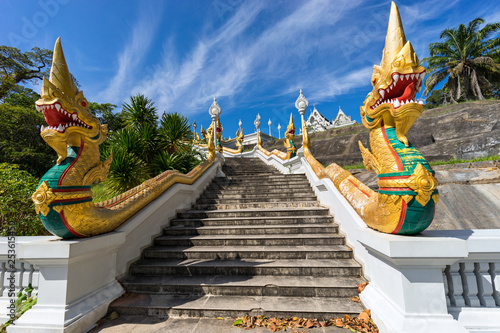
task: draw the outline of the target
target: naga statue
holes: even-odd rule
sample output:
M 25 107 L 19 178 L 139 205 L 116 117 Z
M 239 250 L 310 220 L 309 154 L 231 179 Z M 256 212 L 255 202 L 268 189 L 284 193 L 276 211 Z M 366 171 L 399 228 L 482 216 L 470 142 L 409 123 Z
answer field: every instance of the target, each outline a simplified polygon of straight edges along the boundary
M 237 149 L 232 149 L 224 146 L 223 149 L 224 152 L 227 152 L 233 154 L 238 154 L 242 152 L 243 150 L 243 144 L 244 136 L 243 131 L 242 129 L 240 134 L 239 128 L 236 133 L 236 137 L 233 139 L 225 141 L 225 143 L 235 141 L 235 142 Z
M 287 129 L 284 136 L 285 136 L 285 140 L 284 145 L 287 151 L 286 158 L 287 160 L 296 156 L 296 148 L 294 142 L 293 144 L 293 139 L 295 136 L 295 129 L 293 121 L 293 114 L 291 114 L 289 123 L 287 127 Z
M 316 174 L 320 178 L 330 178 L 338 190 L 346 198 L 368 226 L 385 233 L 400 234 L 416 234 L 426 229 L 432 221 L 439 196 L 437 189 L 437 180 L 434 176 L 434 172 L 423 155 L 410 143 L 406 136 L 410 128 L 423 111 L 423 105 L 415 100 L 416 91 L 420 91 L 425 74 L 425 68 L 421 66 L 410 42 L 406 40 L 397 5 L 392 1 L 389 22 L 383 55 L 380 66 L 375 66 L 371 81 L 373 88 L 360 108 L 363 125 L 369 129 L 371 152 L 359 142 L 364 164 L 367 170 L 372 170 L 378 173 L 379 193 L 373 191 L 335 163 L 325 168 L 311 155 L 308 133 L 304 123 L 304 155 Z
M 201 139 L 202 143 L 207 143 L 207 134 L 203 127 L 203 125 L 201 125 L 200 134 L 201 132 L 202 141 Z
M 295 137 L 295 129 L 293 121 L 293 114 L 291 114 L 289 123 L 286 130 L 285 134 L 285 138 L 284 145 L 287 151 L 286 153 L 280 151 L 275 149 L 271 152 L 267 151 L 266 149 L 262 147 L 261 142 L 260 131 L 258 137 L 258 149 L 267 156 L 274 155 L 278 157 L 283 160 L 287 160 L 292 158 L 296 156 L 296 148 L 293 142 L 293 138 Z
M 43 176 L 37 189 L 32 196 L 36 209 L 46 229 L 53 234 L 63 238 L 86 237 L 107 233 L 115 229 L 161 194 L 175 183 L 191 184 L 211 166 L 216 158 L 213 139 L 209 141 L 209 152 L 207 160 L 185 175 L 171 170 L 167 171 L 112 199 L 98 203 L 93 203 L 91 185 L 96 182 L 106 180 L 112 157 L 100 162 L 99 145 L 104 142 L 107 136 L 107 125 L 103 125 L 89 110 L 88 103 L 82 92 L 77 89 L 70 73 L 58 38 L 55 45 L 51 70 L 49 79 L 43 78 L 41 97 L 36 103 L 37 111 L 42 112 L 48 125 L 41 128 L 41 136 L 55 151 L 58 156 L 56 164 Z

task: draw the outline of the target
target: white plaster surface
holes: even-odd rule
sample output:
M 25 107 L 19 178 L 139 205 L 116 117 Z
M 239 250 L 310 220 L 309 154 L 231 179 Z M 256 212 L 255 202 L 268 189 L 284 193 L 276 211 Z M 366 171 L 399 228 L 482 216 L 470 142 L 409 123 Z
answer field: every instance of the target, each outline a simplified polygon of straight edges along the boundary
M 16 260 L 33 265 L 37 270 L 38 301 L 36 305 L 6 330 L 10 332 L 84 332 L 91 327 L 106 314 L 109 304 L 125 292 L 116 279 L 126 274 L 129 265 L 140 257 L 142 249 L 150 245 L 154 237 L 159 235 L 179 209 L 189 208 L 220 170 L 224 158 L 218 153 L 216 162 L 192 185 L 177 184 L 131 218 L 114 232 L 85 239 L 63 240 L 57 237 L 16 237 Z M 7 258 L 7 236 L 0 239 L 0 260 L 4 262 Z M 10 300 L 1 297 L 0 302 L 5 302 Z M 8 309 L 0 309 L 0 314 Z

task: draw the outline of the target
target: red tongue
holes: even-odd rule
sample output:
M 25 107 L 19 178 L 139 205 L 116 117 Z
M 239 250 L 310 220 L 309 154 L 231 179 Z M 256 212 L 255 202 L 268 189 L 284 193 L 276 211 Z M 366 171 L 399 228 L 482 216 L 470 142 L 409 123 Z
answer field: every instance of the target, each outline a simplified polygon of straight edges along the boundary
M 407 86 L 404 91 L 403 95 L 397 98 L 399 102 L 410 100 L 415 96 L 415 83 L 413 82 Z

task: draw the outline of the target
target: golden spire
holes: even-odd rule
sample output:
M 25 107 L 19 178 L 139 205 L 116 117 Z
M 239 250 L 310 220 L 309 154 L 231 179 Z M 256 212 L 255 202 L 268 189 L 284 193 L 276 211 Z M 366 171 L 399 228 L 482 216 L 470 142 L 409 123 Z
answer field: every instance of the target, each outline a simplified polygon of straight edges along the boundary
M 406 39 L 398 8 L 394 2 L 391 2 L 391 9 L 384 50 L 383 51 L 383 55 L 380 67 L 385 68 L 391 64 L 406 43 Z
M 52 66 L 51 68 L 49 81 L 62 91 L 64 92 L 66 96 L 74 99 L 78 91 L 75 85 L 72 77 L 67 65 L 61 45 L 60 36 L 56 41 L 54 48 Z
M 293 113 L 291 113 L 290 119 L 289 123 L 287 127 L 288 130 L 293 129 L 295 129 L 293 121 Z

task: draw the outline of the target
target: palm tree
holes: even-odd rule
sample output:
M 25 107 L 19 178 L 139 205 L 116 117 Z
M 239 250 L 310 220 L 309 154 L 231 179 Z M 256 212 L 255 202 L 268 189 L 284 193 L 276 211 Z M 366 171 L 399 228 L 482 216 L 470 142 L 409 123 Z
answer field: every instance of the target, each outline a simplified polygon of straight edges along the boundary
M 122 112 L 123 116 L 126 127 L 140 129 L 140 127 L 146 124 L 156 127 L 158 118 L 156 114 L 157 110 L 152 100 L 141 94 L 137 94 L 136 96 L 130 96 L 130 104 L 124 102 Z
M 159 132 L 160 148 L 165 149 L 170 153 L 175 153 L 189 150 L 188 149 L 188 144 L 192 139 L 192 133 L 188 119 L 184 116 L 176 112 L 165 114 L 161 117 Z
M 500 65 L 494 62 L 500 43 L 500 36 L 491 39 L 487 39 L 500 29 L 500 23 L 487 24 L 479 31 L 479 26 L 485 22 L 482 18 L 475 18 L 466 27 L 463 23 L 456 29 L 450 28 L 443 31 L 440 36 L 445 42 L 431 43 L 429 46 L 430 56 L 422 60 L 427 66 L 429 74 L 425 81 L 426 88 L 424 93 L 427 97 L 437 84 L 448 78 L 446 85 L 450 93 L 451 102 L 457 103 L 462 95 L 467 99 L 484 99 L 481 87 L 491 87 L 491 83 L 487 78 L 491 72 L 500 72 Z

